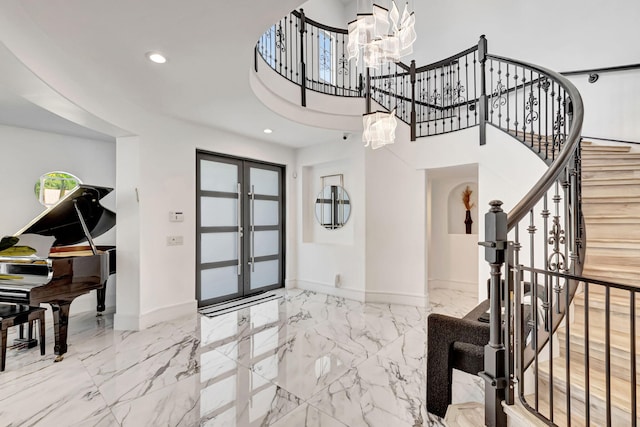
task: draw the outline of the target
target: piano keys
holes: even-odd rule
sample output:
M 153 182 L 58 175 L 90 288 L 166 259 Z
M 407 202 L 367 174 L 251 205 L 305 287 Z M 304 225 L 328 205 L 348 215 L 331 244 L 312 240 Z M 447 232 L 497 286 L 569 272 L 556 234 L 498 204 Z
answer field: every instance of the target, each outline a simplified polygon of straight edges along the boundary
M 103 234 L 115 225 L 115 213 L 103 207 L 98 201 L 113 189 L 103 187 L 82 185 L 67 194 L 54 205 L 48 208 L 22 229 L 17 232 L 15 236 L 31 233 L 56 237 L 47 257 L 30 256 L 26 257 L 0 257 L 0 302 L 9 302 L 33 306 L 46 303 L 51 305 L 54 322 L 55 347 L 56 361 L 60 361 L 67 350 L 67 331 L 70 306 L 74 299 L 93 290 L 97 290 L 97 310 L 100 315 L 105 309 L 105 287 L 110 274 L 115 273 L 115 246 L 95 246 L 93 239 Z M 88 245 L 73 246 L 86 240 Z

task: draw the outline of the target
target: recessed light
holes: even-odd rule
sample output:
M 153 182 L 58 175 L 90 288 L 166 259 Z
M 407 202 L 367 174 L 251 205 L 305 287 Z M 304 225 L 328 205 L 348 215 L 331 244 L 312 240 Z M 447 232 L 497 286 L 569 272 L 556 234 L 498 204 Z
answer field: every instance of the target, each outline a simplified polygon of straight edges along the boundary
M 271 134 L 273 132 L 272 129 L 266 128 L 262 131 L 266 134 Z
M 151 51 L 146 53 L 146 57 L 151 61 L 155 63 L 162 64 L 166 63 L 167 61 L 166 57 L 162 54 L 159 52 L 155 51 Z

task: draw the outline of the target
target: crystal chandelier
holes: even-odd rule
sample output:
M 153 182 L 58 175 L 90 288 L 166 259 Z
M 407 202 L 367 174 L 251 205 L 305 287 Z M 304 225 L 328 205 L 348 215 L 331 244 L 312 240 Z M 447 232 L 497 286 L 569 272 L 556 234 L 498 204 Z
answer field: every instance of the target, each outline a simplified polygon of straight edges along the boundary
M 407 3 L 401 16 L 394 0 L 391 0 L 391 11 L 376 4 L 372 5 L 372 13 L 358 13 L 356 19 L 348 24 L 348 41 L 347 50 L 350 60 L 355 58 L 357 63 L 361 50 L 365 66 L 373 68 L 388 62 L 398 62 L 400 58 L 413 52 L 413 44 L 416 40 L 415 25 L 415 14 L 409 12 Z
M 394 109 L 390 113 L 378 111 L 366 114 L 363 115 L 363 124 L 364 128 L 363 135 L 363 140 L 365 143 L 365 147 L 371 146 L 372 149 L 377 149 L 385 145 L 395 143 L 395 130 L 397 126 L 397 122 Z

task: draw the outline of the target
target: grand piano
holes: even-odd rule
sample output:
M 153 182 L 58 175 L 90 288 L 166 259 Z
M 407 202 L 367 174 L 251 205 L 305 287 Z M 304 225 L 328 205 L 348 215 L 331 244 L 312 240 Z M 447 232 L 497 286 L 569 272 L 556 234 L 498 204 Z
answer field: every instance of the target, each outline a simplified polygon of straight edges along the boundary
M 42 303 L 50 304 L 53 312 L 56 361 L 60 361 L 67 350 L 67 331 L 70 306 L 74 299 L 93 290 L 97 290 L 97 310 L 99 316 L 105 309 L 106 283 L 110 274 L 115 273 L 115 246 L 95 246 L 93 239 L 105 233 L 115 225 L 116 214 L 100 205 L 100 200 L 113 190 L 109 188 L 82 184 L 67 194 L 54 205 L 48 208 L 14 235 L 19 238 L 32 233 L 55 238 L 47 256 L 0 256 L 0 301 L 33 306 L 37 306 Z M 86 245 L 74 246 L 86 241 Z

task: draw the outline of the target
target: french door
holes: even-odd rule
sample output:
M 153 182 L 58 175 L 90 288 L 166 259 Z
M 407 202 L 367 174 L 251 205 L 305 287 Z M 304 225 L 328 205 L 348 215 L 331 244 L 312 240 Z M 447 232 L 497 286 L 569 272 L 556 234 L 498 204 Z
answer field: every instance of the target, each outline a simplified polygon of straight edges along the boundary
M 197 280 L 196 293 L 199 307 L 284 286 L 284 203 L 283 166 L 261 163 L 244 159 L 228 157 L 197 151 Z

